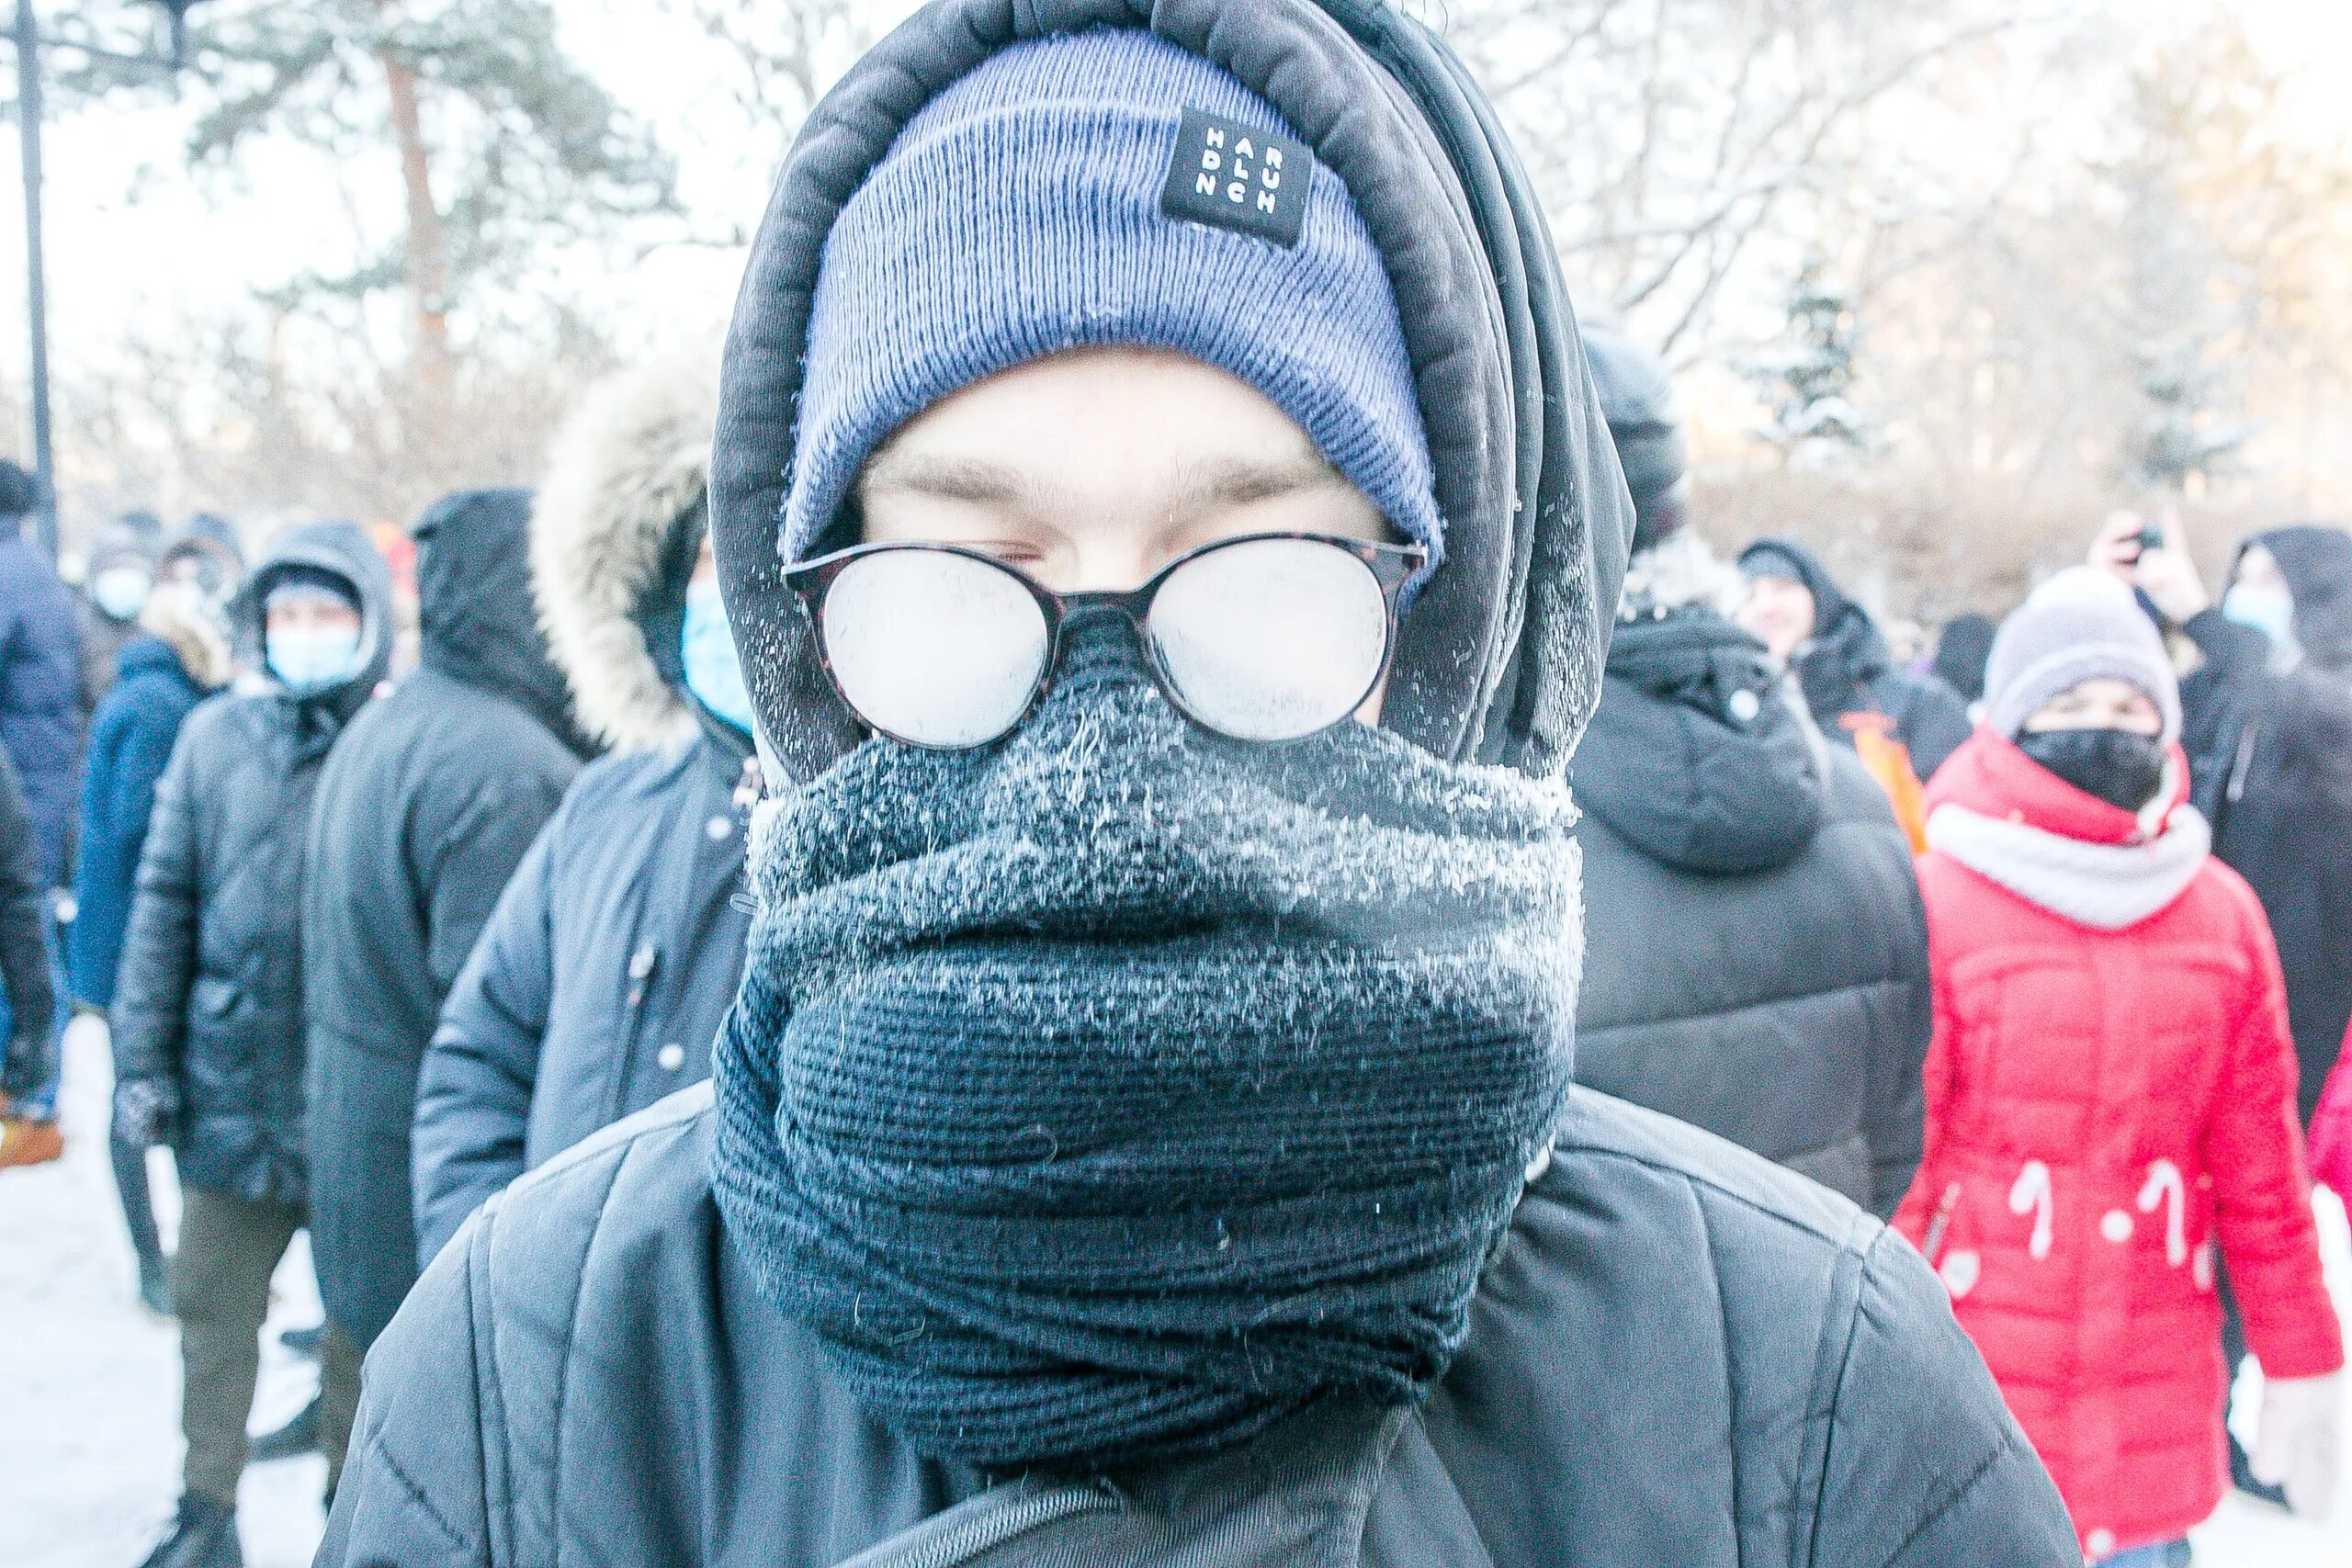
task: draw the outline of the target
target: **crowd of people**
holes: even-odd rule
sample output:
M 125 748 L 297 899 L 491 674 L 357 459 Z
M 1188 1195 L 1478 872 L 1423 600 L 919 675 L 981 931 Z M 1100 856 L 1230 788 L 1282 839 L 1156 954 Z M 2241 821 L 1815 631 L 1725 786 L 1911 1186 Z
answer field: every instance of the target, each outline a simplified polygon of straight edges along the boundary
M 109 1147 L 144 1303 L 181 1326 L 183 1492 L 149 1568 L 236 1564 L 236 1487 L 247 1462 L 322 1450 L 333 1505 L 320 1563 L 837 1562 L 2173 1564 L 2231 1485 L 2320 1519 L 2338 1475 L 2344 1336 L 2322 1280 L 2312 1177 L 2352 1195 L 2352 532 L 2299 525 L 2246 539 L 2215 602 L 2177 525 L 2118 514 L 2006 618 L 1962 617 L 1914 664 L 1804 544 L 1706 545 L 1667 368 L 1623 333 L 1577 326 L 1517 159 L 1442 43 L 1397 14 L 1281 0 L 1127 10 L 937 0 L 825 99 L 793 152 L 751 260 L 729 345 L 627 369 L 585 400 L 537 489 L 455 493 L 417 522 L 413 584 L 349 522 L 288 527 L 256 553 L 220 519 L 125 518 L 88 549 L 78 596 L 20 536 L 0 537 L 0 1168 L 55 1159 L 59 1042 L 69 1006 L 105 1019 L 116 1072 Z M 247 1438 L 271 1274 L 307 1229 L 323 1302 L 318 1402 L 283 1431 Z M 2251 1354 L 2264 1376 L 2251 1452 L 2224 1426 L 2233 1369 Z M 153 1147 L 173 1151 L 183 1203 L 167 1255 L 147 1186 Z M 0 465 L 8 527 L 48 499 Z

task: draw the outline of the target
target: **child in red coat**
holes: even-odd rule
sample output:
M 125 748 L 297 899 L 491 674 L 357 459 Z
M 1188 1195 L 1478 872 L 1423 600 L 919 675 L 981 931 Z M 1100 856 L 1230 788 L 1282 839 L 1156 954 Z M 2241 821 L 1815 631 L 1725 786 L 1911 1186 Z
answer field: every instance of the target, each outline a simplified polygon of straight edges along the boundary
M 2003 626 L 1987 671 L 1987 722 L 1934 778 L 1921 876 L 1930 931 L 1936 1029 L 1926 1067 L 1926 1156 L 1895 1224 L 1926 1253 L 2065 1499 L 2090 1562 L 2152 1562 L 2216 1507 L 2226 1487 L 2217 1244 L 2267 1380 L 2255 1467 L 2304 1513 L 2324 1515 L 2333 1499 L 2344 1348 L 2321 1273 L 2295 1107 L 2295 1065 L 2278 959 L 2262 909 L 2242 880 L 2211 856 L 2208 828 L 2188 802 L 2177 685 L 2155 629 L 2119 584 L 2084 569 L 2052 580 Z

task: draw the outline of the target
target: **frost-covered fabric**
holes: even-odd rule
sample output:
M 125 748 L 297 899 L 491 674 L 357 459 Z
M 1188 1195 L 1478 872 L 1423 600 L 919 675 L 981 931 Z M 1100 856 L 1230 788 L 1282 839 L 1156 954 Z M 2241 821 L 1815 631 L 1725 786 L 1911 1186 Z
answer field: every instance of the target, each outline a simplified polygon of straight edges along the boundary
M 1038 716 L 997 750 L 947 755 L 872 741 L 805 789 L 763 807 L 752 853 L 759 901 L 745 985 L 718 1050 L 715 1184 L 729 1236 L 775 1304 L 822 1339 L 859 1402 L 921 1451 L 994 1466 L 1112 1461 L 1226 1446 L 1339 1387 L 1397 1404 L 1418 1398 L 1461 1347 L 1478 1272 L 1553 1130 L 1569 1079 L 1580 925 L 1572 809 L 1561 786 L 1440 762 L 1401 739 L 1353 723 L 1293 748 L 1217 742 L 1182 722 L 1143 676 L 1129 646 L 1104 636 L 1080 649 Z

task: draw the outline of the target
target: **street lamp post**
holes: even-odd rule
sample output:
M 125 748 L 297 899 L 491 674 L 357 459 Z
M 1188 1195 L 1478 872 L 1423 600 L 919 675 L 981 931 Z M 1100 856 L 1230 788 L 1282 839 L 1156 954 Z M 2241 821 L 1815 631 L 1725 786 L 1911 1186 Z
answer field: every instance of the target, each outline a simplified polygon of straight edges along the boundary
M 33 455 L 40 496 L 34 520 L 39 546 L 55 561 L 60 548 L 56 503 L 46 310 L 45 254 L 42 227 L 42 97 L 40 52 L 43 45 L 32 0 L 17 0 L 12 36 L 18 65 L 18 115 L 25 212 Z M 168 56 L 119 53 L 74 40 L 49 40 L 116 63 L 177 71 L 185 66 L 187 51 L 186 13 L 198 0 L 147 0 L 166 11 L 171 46 Z

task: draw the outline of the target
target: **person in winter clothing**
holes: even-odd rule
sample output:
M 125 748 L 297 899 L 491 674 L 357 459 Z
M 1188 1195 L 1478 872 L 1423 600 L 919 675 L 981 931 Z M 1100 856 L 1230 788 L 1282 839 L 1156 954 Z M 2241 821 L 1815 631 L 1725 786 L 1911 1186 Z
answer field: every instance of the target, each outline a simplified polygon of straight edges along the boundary
M 214 604 L 225 604 L 240 586 L 244 571 L 244 557 L 235 528 L 227 519 L 207 513 L 194 515 L 177 536 L 157 556 L 156 581 L 187 583 Z
M 564 686 L 534 622 L 528 575 L 529 492 L 502 490 L 458 492 L 436 503 L 417 525 L 424 666 L 356 719 L 327 764 L 311 811 L 302 925 L 309 1050 L 312 1242 L 330 1330 L 322 1348 L 322 1449 L 339 1465 L 357 1391 L 357 1358 L 377 1337 L 416 1277 L 410 1142 L 419 1069 L 441 1008 L 503 889 L 578 771 Z
M 1951 688 L 1973 711 L 1983 702 L 1985 667 L 1997 626 L 1990 617 L 1977 612 L 1967 612 L 1954 617 L 1940 629 L 1929 671 Z
M 1635 543 L 1599 706 L 1575 764 L 1588 912 L 1585 963 L 1578 1006 L 1578 1081 L 1698 1125 L 1805 1174 L 1885 1216 L 1904 1194 L 1919 1153 L 1919 1069 L 1931 1030 L 1927 938 L 1908 845 L 1883 796 L 1854 756 L 1824 744 L 1766 650 L 1721 614 L 1737 581 L 1683 523 L 1679 425 L 1663 364 L 1616 333 L 1585 331 L 1595 387 L 1634 485 Z
M 158 523 L 149 529 L 152 513 L 132 513 L 101 530 L 86 556 L 81 593 L 77 604 L 82 638 L 81 704 L 86 720 L 117 678 L 121 648 L 137 633 L 141 611 L 155 580 Z
M 2242 544 L 2220 604 L 2209 597 L 2188 551 L 2175 543 L 2142 552 L 2140 517 L 2120 513 L 2102 528 L 2092 548 L 2092 561 L 2133 585 L 2203 658 L 2183 684 L 2184 732 L 2196 802 L 2213 825 L 2216 853 L 2252 885 L 2270 920 L 2285 972 L 2299 1066 L 2299 1108 L 2308 1125 L 2352 1014 L 2352 535 L 2335 527 L 2300 525 L 2252 536 Z
M 1738 560 L 1747 589 L 1735 618 L 1794 671 L 1811 714 L 1824 731 L 1854 749 L 1893 801 L 1897 816 L 1917 841 L 1917 789 L 1967 738 L 1971 728 L 1964 704 L 1941 680 L 1898 667 L 1885 639 L 1864 608 L 1845 596 L 1815 554 L 1792 540 L 1767 538 L 1749 545 Z
M 0 750 L 0 1000 L 5 1000 L 10 1029 L 0 1036 L 0 1168 L 53 1159 L 62 1150 L 52 1121 L 36 1122 L 15 1112 L 16 1102 L 44 1092 L 52 1071 L 46 1027 L 53 1010 L 52 978 L 44 933 L 46 892 L 39 873 L 36 837 L 17 774 L 5 750 Z
M 569 678 L 583 722 L 614 750 L 584 769 L 513 877 L 447 1000 L 421 1076 L 413 1133 L 419 1258 L 428 1262 L 485 1197 L 591 1133 L 708 1075 L 710 1045 L 737 988 L 749 916 L 741 905 L 744 810 L 759 791 L 748 707 L 706 541 L 706 481 L 717 391 L 714 356 L 686 356 L 615 378 L 589 400 L 560 443 L 533 517 L 533 579 L 553 655 Z
M 118 971 L 155 795 L 184 721 L 206 695 L 228 683 L 232 671 L 226 612 L 192 583 L 175 579 L 158 582 L 141 607 L 139 633 L 121 646 L 119 678 L 99 703 L 91 726 L 85 764 L 74 888 L 75 918 L 68 929 L 67 961 L 72 997 L 76 1006 L 105 1018 L 115 1001 Z M 170 1314 L 164 1259 L 149 1191 L 143 1147 L 115 1138 L 111 1149 L 113 1169 L 137 1261 L 141 1299 L 159 1316 Z
M 2334 1482 L 2341 1335 L 2322 1280 L 2293 1095 L 2293 1061 L 2278 964 L 2259 905 L 2240 877 L 2210 856 L 2210 829 L 2189 802 L 2176 680 L 2156 631 L 2116 582 L 2078 568 L 2047 582 L 2003 626 L 1987 670 L 1987 722 L 1931 784 L 1930 853 L 1921 863 L 1936 976 L 1936 1038 L 1928 1057 L 1927 1153 L 1896 1224 L 1938 1267 L 1960 1314 L 2058 1484 L 2091 1560 L 2180 1539 L 2222 1499 L 2225 1477 L 2217 1251 L 2238 1284 L 2249 1337 L 2268 1379 L 2255 1467 L 2302 1511 L 2324 1515 Z
M 390 640 L 389 570 L 356 525 L 330 522 L 293 529 L 277 543 L 240 597 L 233 615 L 267 686 L 212 699 L 187 716 L 155 793 L 112 1006 L 117 1135 L 133 1147 L 166 1143 L 174 1149 L 185 1203 L 173 1287 L 183 1359 L 184 1493 L 175 1522 L 149 1561 L 158 1568 L 236 1563 L 234 1509 L 272 1272 L 305 1219 L 306 1179 L 300 916 L 309 800 L 330 749 L 380 679 Z
M 81 743 L 81 717 L 78 705 L 80 644 L 74 598 L 37 547 L 22 536 L 23 520 L 42 503 L 36 479 L 14 464 L 0 460 L 0 740 L 17 771 L 35 833 L 36 866 L 43 891 L 45 929 L 51 930 L 52 997 L 64 991 L 48 907 L 49 890 L 62 886 L 68 862 Z M 43 1038 L 49 1063 L 42 1086 L 13 1098 L 18 1119 L 43 1123 L 53 1114 L 59 1043 L 66 1012 L 61 1004 L 51 1014 Z M 0 1038 L 28 1039 L 11 1012 Z M 54 1143 L 54 1129 L 36 1134 L 43 1147 Z
M 689 1560 L 818 1563 L 1282 1562 L 2068 1563 L 2078 1558 L 2057 1499 L 1915 1255 L 1846 1201 L 1696 1131 L 1570 1085 L 1577 914 L 1565 763 L 1595 699 L 1632 519 L 1525 176 L 1440 40 L 1397 10 L 1275 0 L 1029 6 L 944 0 L 893 34 L 809 117 L 756 246 L 730 341 L 712 471 L 714 548 L 772 779 L 752 854 L 759 909 L 712 1079 L 595 1136 L 492 1198 L 438 1256 L 372 1356 L 361 1426 L 322 1551 L 322 1564 Z

